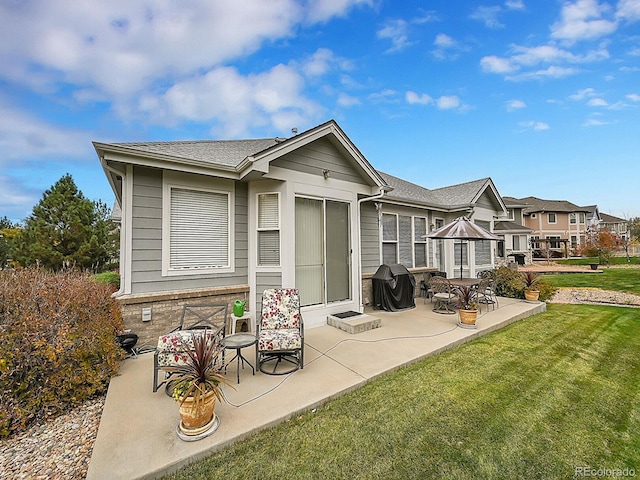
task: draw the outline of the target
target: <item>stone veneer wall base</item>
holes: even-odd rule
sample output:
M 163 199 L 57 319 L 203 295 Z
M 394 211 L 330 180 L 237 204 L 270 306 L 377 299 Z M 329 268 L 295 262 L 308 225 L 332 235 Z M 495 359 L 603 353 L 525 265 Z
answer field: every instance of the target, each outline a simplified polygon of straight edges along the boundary
M 139 336 L 137 348 L 151 347 L 155 348 L 158 337 L 175 329 L 179 324 L 184 305 L 213 304 L 228 304 L 228 331 L 230 327 L 231 315 L 233 311 L 233 303 L 237 300 L 247 301 L 249 292 L 249 285 L 237 285 L 233 286 L 206 289 L 173 291 L 148 294 L 135 294 L 116 297 L 121 307 L 124 327 Z M 151 321 L 142 322 L 142 311 L 146 308 L 151 308 Z

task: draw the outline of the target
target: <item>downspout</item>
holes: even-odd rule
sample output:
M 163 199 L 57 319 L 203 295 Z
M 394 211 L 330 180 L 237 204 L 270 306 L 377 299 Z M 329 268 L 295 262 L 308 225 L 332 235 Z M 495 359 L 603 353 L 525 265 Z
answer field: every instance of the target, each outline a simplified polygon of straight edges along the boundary
M 114 298 L 118 297 L 124 294 L 125 284 L 122 274 L 122 266 L 124 262 L 125 264 L 127 259 L 123 258 L 127 251 L 123 255 L 123 249 L 125 245 L 123 241 L 125 222 L 125 213 L 121 206 L 121 212 L 120 230 L 119 269 L 121 273 L 120 278 L 120 285 L 118 290 L 111 295 Z M 122 195 L 124 198 L 125 190 L 125 174 L 109 166 L 103 158 L 100 158 L 103 169 L 122 179 Z
M 358 280 L 360 288 L 358 289 L 359 303 L 359 314 L 364 312 L 363 298 L 362 291 L 362 258 L 361 213 L 361 204 L 367 201 L 371 201 L 379 199 L 383 197 L 386 192 L 385 187 L 381 186 L 379 193 L 369 197 L 362 198 L 357 201 L 358 215 L 358 246 L 359 250 L 358 261 Z

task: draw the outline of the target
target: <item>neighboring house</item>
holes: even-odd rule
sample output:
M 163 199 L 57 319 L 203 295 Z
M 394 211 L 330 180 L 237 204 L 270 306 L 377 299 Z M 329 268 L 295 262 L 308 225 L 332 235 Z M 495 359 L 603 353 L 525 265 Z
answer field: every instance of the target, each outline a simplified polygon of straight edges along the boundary
M 497 217 L 505 217 L 508 211 L 490 178 L 431 191 L 375 170 L 333 120 L 291 137 L 251 140 L 122 143 L 93 143 L 121 210 L 121 289 L 116 295 L 121 305 L 126 327 L 141 335 L 143 344 L 175 327 L 184 303 L 221 302 L 230 304 L 237 299 L 246 299 L 250 312 L 259 312 L 262 292 L 268 287 L 293 286 L 300 288 L 305 327 L 324 325 L 328 314 L 361 309 L 372 301 L 370 277 L 382 263 L 403 263 L 415 273 L 430 270 L 443 270 L 452 276 L 462 260 L 464 271 L 469 275 L 494 266 L 496 242 L 455 242 L 425 239 L 425 234 L 463 214 L 491 231 Z
M 604 213 L 600 213 L 600 222 L 598 226 L 600 231 L 607 231 L 613 233 L 617 236 L 624 242 L 628 240 L 629 236 L 628 225 L 628 221 L 615 216 Z
M 500 218 L 496 219 L 494 233 L 504 237 L 504 242 L 499 242 L 497 256 L 502 259 L 506 259 L 506 263 L 515 263 L 523 265 L 530 265 L 532 261 L 531 236 L 533 232 L 531 228 L 524 226 L 524 217 L 523 210 L 528 206 L 525 204 L 520 204 L 516 199 L 509 197 L 503 197 L 508 212 L 506 218 Z
M 547 250 L 551 256 L 570 256 L 575 249 L 585 245 L 587 236 L 593 225 L 597 224 L 599 214 L 596 206 L 586 207 L 580 207 L 570 202 L 562 200 L 546 200 L 535 197 L 528 197 L 517 199 L 506 196 L 508 203 L 523 205 L 524 226 L 532 229 L 531 244 L 534 256 L 544 257 Z

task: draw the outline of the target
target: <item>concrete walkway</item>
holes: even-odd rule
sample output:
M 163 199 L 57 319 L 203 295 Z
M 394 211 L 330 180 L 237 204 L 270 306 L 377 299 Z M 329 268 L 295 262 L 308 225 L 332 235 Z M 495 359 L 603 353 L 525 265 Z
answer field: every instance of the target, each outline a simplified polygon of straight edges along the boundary
M 415 309 L 398 312 L 367 312 L 382 319 L 382 327 L 354 335 L 327 325 L 305 331 L 305 368 L 287 376 L 272 376 L 257 372 L 253 377 L 250 368 L 241 369 L 240 382 L 236 390 L 225 387 L 226 403 L 216 405 L 216 413 L 221 421 L 219 427 L 211 436 L 195 442 L 186 442 L 179 439 L 176 432 L 179 418 L 177 403 L 165 394 L 163 388 L 152 394 L 153 354 L 149 353 L 123 361 L 119 376 L 113 378 L 110 384 L 87 476 L 88 479 L 136 479 L 159 478 L 261 430 L 268 428 L 353 390 L 386 373 L 464 343 L 521 319 L 546 310 L 546 303 L 529 303 L 519 300 L 500 298 L 500 309 L 481 313 L 476 331 L 456 327 L 457 315 L 433 314 L 431 304 L 417 297 Z M 253 363 L 256 355 L 252 347 L 242 352 Z M 232 382 L 236 379 L 235 364 L 230 366 L 227 375 Z

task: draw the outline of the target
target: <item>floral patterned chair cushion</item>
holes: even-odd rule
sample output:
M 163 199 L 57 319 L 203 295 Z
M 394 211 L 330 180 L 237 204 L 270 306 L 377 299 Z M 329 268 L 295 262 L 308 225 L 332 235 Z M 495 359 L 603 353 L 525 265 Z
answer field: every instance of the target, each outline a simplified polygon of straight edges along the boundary
M 303 367 L 304 332 L 303 321 L 300 311 L 300 298 L 298 289 L 288 288 L 268 289 L 263 292 L 262 301 L 262 311 L 257 327 L 256 356 L 258 367 L 263 373 L 278 374 L 289 373 Z M 284 361 L 293 365 L 293 369 L 277 372 L 277 367 Z M 271 362 L 275 365 L 271 371 L 262 368 L 267 362 Z
M 186 364 L 188 357 L 185 351 L 193 349 L 193 341 L 194 335 L 205 335 L 209 338 L 220 334 L 212 329 L 199 329 L 197 330 L 181 330 L 160 336 L 154 356 L 154 382 L 153 389 L 154 393 L 163 382 L 158 383 L 158 372 L 162 367 L 183 365 Z
M 300 307 L 299 294 L 297 289 L 268 289 L 263 292 L 261 323 L 260 327 L 264 329 L 298 329 L 301 317 L 300 312 Z

